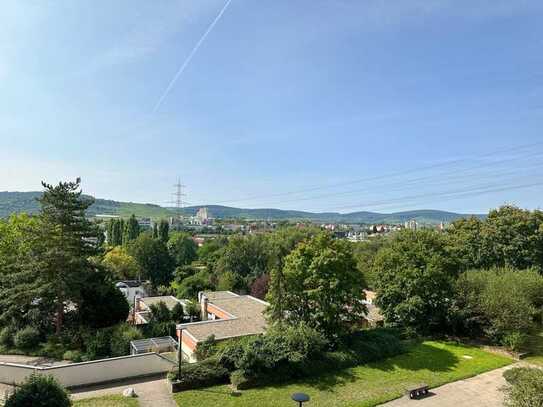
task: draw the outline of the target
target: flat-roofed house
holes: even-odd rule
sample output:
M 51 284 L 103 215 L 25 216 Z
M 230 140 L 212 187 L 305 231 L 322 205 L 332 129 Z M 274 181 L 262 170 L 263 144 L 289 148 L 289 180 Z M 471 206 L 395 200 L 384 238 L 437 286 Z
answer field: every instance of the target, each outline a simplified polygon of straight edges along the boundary
M 216 292 L 202 292 L 198 294 L 201 311 L 201 321 L 197 322 L 180 324 L 177 327 L 178 341 L 181 337 L 181 347 L 184 358 L 190 362 L 196 362 L 195 352 L 197 345 L 213 335 L 216 341 L 245 336 L 261 334 L 265 332 L 267 325 L 264 313 L 269 304 L 266 302 L 249 295 L 239 295 L 226 290 Z

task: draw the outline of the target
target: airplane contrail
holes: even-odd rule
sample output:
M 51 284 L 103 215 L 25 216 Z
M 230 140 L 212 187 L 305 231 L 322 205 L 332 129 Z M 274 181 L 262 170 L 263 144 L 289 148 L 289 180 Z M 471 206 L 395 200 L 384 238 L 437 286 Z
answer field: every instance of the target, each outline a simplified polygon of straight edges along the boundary
M 202 36 L 195 45 L 192 50 L 183 63 L 163 93 L 154 107 L 153 114 L 156 113 L 171 90 L 179 78 L 185 70 L 198 50 L 205 40 L 208 35 L 213 29 L 220 19 L 228 7 L 232 0 L 227 0 L 225 4 L 222 8 L 218 14 L 208 27 Z

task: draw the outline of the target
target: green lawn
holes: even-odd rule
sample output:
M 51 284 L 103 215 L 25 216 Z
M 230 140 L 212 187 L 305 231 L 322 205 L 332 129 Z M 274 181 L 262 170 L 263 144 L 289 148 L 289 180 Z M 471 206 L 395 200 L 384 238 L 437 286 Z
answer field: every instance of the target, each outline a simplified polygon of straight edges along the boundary
M 133 398 L 128 398 L 118 395 L 107 396 L 80 400 L 74 402 L 74 407 L 138 407 L 139 405 L 137 399 Z
M 523 351 L 529 352 L 529 355 L 524 360 L 528 362 L 543 366 L 543 330 L 539 329 L 528 336 L 525 346 L 523 347 Z
M 308 407 L 355 406 L 372 406 L 402 396 L 407 386 L 423 382 L 432 387 L 471 376 L 510 364 L 512 360 L 503 356 L 491 354 L 474 347 L 442 342 L 426 341 L 411 346 L 408 353 L 382 361 L 353 368 L 327 375 L 286 385 L 276 385 L 244 391 L 240 396 L 231 396 L 228 386 L 217 386 L 199 390 L 188 391 L 176 394 L 175 399 L 178 405 L 184 407 L 218 405 L 226 407 L 265 406 L 277 407 L 291 404 L 290 397 L 292 393 L 301 391 L 310 395 L 311 401 Z

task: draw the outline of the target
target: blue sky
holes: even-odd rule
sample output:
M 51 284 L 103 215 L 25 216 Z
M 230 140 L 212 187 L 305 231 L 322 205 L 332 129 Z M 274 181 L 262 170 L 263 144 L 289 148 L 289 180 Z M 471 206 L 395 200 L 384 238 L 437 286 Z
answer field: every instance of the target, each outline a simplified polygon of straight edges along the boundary
M 11 0 L 1 2 L 0 25 L 0 190 L 38 190 L 42 179 L 52 182 L 82 176 L 85 191 L 102 198 L 163 204 L 170 200 L 178 175 L 187 186 L 188 203 L 349 212 L 356 210 L 388 211 L 431 208 L 466 212 L 483 211 L 507 202 L 530 208 L 540 207 L 543 184 L 543 2 L 539 1 L 321 0 L 232 1 L 160 105 L 153 111 L 171 80 L 225 3 L 221 0 L 175 1 L 59 1 L 39 2 Z

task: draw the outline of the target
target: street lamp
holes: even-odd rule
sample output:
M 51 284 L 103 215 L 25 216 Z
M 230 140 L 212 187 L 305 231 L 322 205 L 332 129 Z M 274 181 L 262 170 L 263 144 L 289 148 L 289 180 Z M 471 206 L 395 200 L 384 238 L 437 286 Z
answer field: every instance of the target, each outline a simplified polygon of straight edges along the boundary
M 299 407 L 302 407 L 304 402 L 307 402 L 311 399 L 310 398 L 307 394 L 303 393 L 294 393 L 291 397 L 295 402 L 299 403 Z

